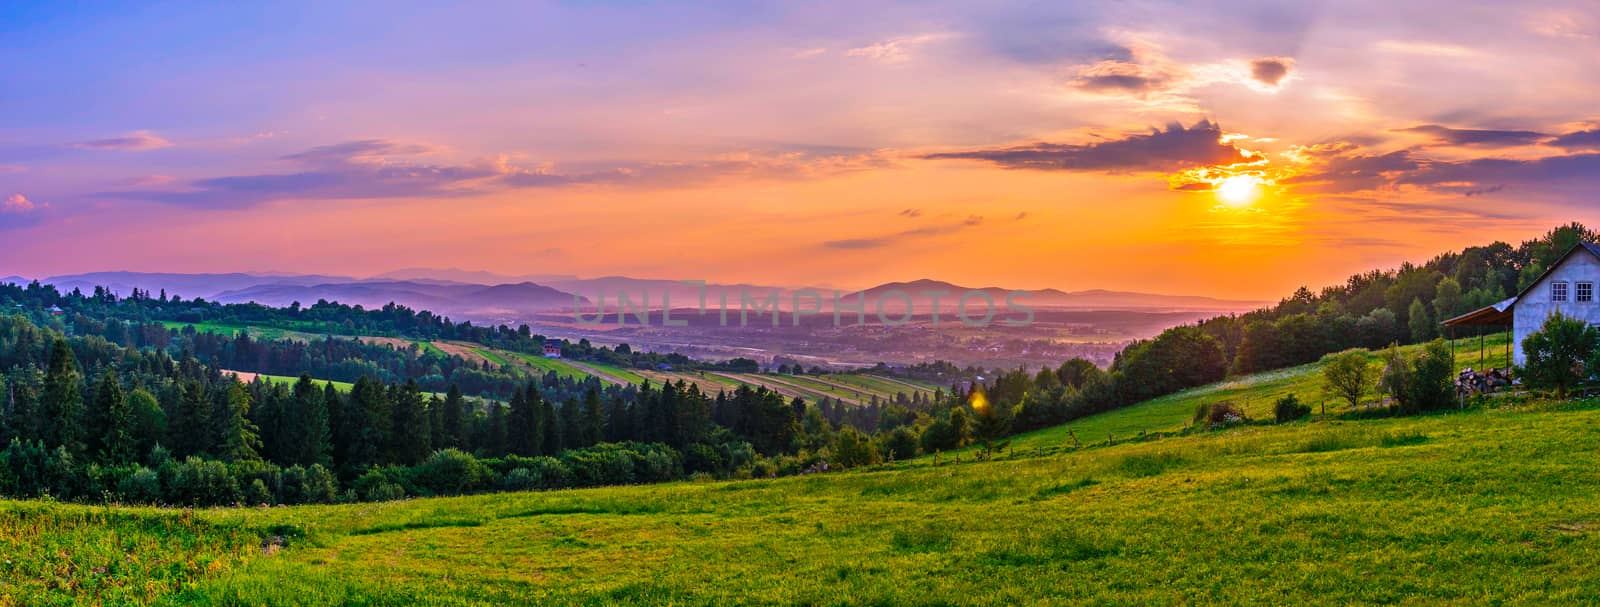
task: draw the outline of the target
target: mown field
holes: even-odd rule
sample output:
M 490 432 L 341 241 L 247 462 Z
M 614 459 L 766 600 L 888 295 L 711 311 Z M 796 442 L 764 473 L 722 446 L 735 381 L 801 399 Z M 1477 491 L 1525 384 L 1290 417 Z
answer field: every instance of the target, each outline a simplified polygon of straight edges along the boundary
M 1255 426 L 1032 457 L 1022 451 L 987 462 L 909 462 L 875 469 L 803 477 L 508 494 L 336 506 L 176 511 L 12 503 L 0 504 L 0 547 L 7 556 L 0 593 L 14 604 L 141 603 L 180 605 L 603 605 L 620 604 L 1009 605 L 1352 604 L 1543 605 L 1600 603 L 1600 409 L 1600 400 L 1558 404 L 1512 397 L 1482 408 L 1420 417 Z M 168 549 L 157 545 L 168 534 L 183 538 Z

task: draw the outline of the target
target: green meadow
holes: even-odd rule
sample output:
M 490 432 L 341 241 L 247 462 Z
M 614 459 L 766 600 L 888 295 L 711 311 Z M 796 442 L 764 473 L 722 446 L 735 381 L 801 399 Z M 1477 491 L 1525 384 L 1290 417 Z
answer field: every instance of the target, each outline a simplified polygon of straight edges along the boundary
M 185 511 L 7 502 L 0 506 L 0 545 L 7 556 L 0 593 L 12 604 L 314 605 L 684 604 L 933 605 L 1161 605 L 1257 603 L 1305 605 L 1393 604 L 1504 605 L 1592 604 L 1600 600 L 1600 426 L 1600 399 L 1560 402 L 1512 395 L 1475 403 L 1469 409 L 1416 417 L 1261 424 L 1038 454 L 1023 448 L 988 461 L 929 459 L 813 476 L 471 496 L 364 504 Z M 1263 398 L 1280 381 L 1305 382 L 1303 369 L 1255 383 Z M 1149 415 L 1121 410 L 1083 421 L 1116 428 L 1120 417 Z
M 1182 431 L 1191 421 L 1198 407 L 1224 401 L 1234 403 L 1253 419 L 1271 421 L 1276 400 L 1291 394 L 1312 407 L 1314 414 L 1336 414 L 1347 410 L 1349 405 L 1333 397 L 1326 397 L 1322 371 L 1327 358 L 1316 363 L 1234 378 L 1139 403 L 1107 413 L 1092 416 L 1066 424 L 1009 437 L 1009 446 L 1014 449 L 1051 449 L 1136 438 L 1141 434 Z M 1507 367 L 1506 338 L 1503 333 L 1483 338 L 1481 352 L 1478 337 L 1453 340 L 1457 368 L 1471 367 L 1477 369 Z M 1381 368 L 1382 351 L 1368 352 L 1368 358 L 1374 367 Z M 1401 347 L 1401 352 L 1408 356 L 1415 355 L 1422 346 Z M 1375 403 L 1378 397 L 1370 394 L 1365 399 Z

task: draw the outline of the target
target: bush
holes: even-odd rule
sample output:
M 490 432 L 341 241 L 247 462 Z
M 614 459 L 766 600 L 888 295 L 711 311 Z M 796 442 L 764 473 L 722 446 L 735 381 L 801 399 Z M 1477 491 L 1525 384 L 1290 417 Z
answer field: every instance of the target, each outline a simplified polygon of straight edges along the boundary
M 872 465 L 881 463 L 882 459 L 875 444 L 867 437 L 848 424 L 838 433 L 834 450 L 834 463 L 845 468 Z
M 1233 424 L 1247 422 L 1248 418 L 1239 407 L 1230 401 L 1222 401 L 1214 403 L 1198 405 L 1195 417 L 1195 421 L 1204 423 L 1211 427 L 1224 427 Z
M 901 461 L 915 457 L 918 451 L 919 443 L 918 436 L 908 427 L 902 426 L 889 433 L 884 440 L 883 451 L 887 457 L 897 461 Z
M 457 495 L 477 491 L 488 487 L 492 478 L 492 473 L 488 466 L 471 455 L 455 449 L 447 449 L 435 452 L 426 460 L 412 469 L 411 476 L 414 485 L 426 495 Z
M 263 505 L 273 503 L 273 495 L 261 478 L 256 478 L 251 480 L 249 484 L 243 489 L 243 500 L 248 505 Z
M 223 462 L 205 460 L 191 455 L 181 463 L 171 464 L 172 468 L 171 486 L 167 497 L 178 503 L 197 506 L 210 506 L 234 504 L 240 500 L 240 492 L 236 480 Z
M 163 497 L 160 477 L 156 471 L 146 467 L 139 467 L 120 479 L 116 490 L 126 502 L 141 504 L 159 504 Z
M 352 488 L 362 501 L 390 501 L 404 498 L 406 493 L 402 485 L 393 478 L 394 474 L 398 469 L 391 467 L 387 468 L 373 467 L 355 480 Z
M 1591 370 L 1584 369 L 1585 364 L 1600 364 L 1600 331 L 1583 321 L 1557 312 L 1547 319 L 1540 330 L 1528 336 L 1523 343 L 1526 362 L 1520 374 L 1530 387 L 1553 391 L 1558 398 L 1565 398 L 1570 389 L 1586 378 Z
M 1424 346 L 1422 353 L 1412 362 L 1411 384 L 1409 388 L 1412 394 L 1410 405 L 1419 410 L 1437 410 L 1452 407 L 1455 403 L 1455 392 L 1452 381 L 1454 362 L 1453 356 L 1447 343 L 1441 339 L 1436 339 Z
M 1311 407 L 1300 402 L 1294 394 L 1290 394 L 1276 401 L 1274 408 L 1276 423 L 1284 423 L 1301 419 L 1311 414 Z

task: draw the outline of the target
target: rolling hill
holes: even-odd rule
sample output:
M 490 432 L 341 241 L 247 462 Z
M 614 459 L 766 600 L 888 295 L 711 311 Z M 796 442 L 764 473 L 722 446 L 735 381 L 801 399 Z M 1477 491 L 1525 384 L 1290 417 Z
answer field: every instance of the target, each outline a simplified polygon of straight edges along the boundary
M 355 505 L 177 510 L 0 502 L 0 551 L 7 555 L 4 593 L 25 604 L 68 604 L 79 599 L 131 604 L 195 605 L 798 604 L 1237 604 L 1268 595 L 1285 604 L 1589 604 L 1600 600 L 1600 476 L 1586 455 L 1600 448 L 1600 400 L 1561 403 L 1510 397 L 1462 412 L 1360 421 L 1319 420 L 1051 451 L 1020 449 L 989 461 L 920 459 L 861 470 L 808 476 L 408 500 Z M 1269 384 L 1272 378 L 1240 378 L 1251 384 Z

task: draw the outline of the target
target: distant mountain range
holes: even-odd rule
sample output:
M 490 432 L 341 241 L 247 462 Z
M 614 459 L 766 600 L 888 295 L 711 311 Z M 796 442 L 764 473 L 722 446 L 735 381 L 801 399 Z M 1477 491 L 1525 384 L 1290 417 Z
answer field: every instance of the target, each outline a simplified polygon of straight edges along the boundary
M 571 309 L 575 303 L 587 309 L 603 299 L 608 312 L 615 312 L 619 295 L 626 293 L 635 305 L 648 293 L 648 307 L 660 308 L 667 293 L 673 308 L 698 307 L 703 292 L 708 307 L 719 307 L 724 293 L 729 308 L 739 307 L 741 292 L 759 300 L 775 289 L 783 289 L 779 305 L 786 310 L 793 306 L 792 288 L 747 284 L 709 284 L 704 287 L 679 281 L 612 276 L 587 279 L 555 274 L 514 276 L 467 270 L 413 268 L 369 278 L 322 275 L 251 273 L 192 274 L 125 272 L 99 272 L 49 277 L 41 280 L 66 292 L 76 288 L 88 293 L 100 285 L 125 296 L 135 288 L 189 298 L 199 297 L 226 303 L 254 302 L 275 306 L 326 300 L 374 308 L 392 302 L 457 318 L 501 322 L 533 317 L 536 313 Z M 1095 290 L 1069 292 L 1048 289 L 1027 291 L 1015 301 L 1025 306 L 1089 310 L 1196 311 L 1229 312 L 1259 308 L 1264 302 L 1220 299 L 1209 297 Z M 922 280 L 889 283 L 841 296 L 841 302 L 853 303 L 855 294 L 865 293 L 871 312 L 877 299 L 889 294 L 885 309 L 898 310 L 904 299 L 893 290 L 910 297 L 917 311 L 928 310 L 933 302 L 927 291 L 944 291 L 938 305 L 953 314 L 959 297 L 970 291 L 984 291 L 1002 308 L 1011 289 L 996 287 L 971 288 L 942 281 Z M 831 310 L 833 291 L 821 289 L 823 308 Z M 13 276 L 0 282 L 28 283 L 29 279 Z M 969 299 L 969 308 L 982 302 Z
M 1103 290 L 1098 289 L 1068 292 L 1055 289 L 1023 290 L 1013 297 L 1016 304 L 1029 307 L 1041 307 L 1102 310 L 1214 311 L 1222 312 L 1251 310 L 1262 306 L 1265 302 L 1221 299 L 1201 296 L 1158 294 Z M 888 283 L 845 296 L 842 301 L 853 302 L 856 293 L 864 293 L 870 302 L 889 294 L 891 302 L 885 304 L 899 307 L 908 296 L 919 311 L 932 307 L 934 296 L 924 294 L 931 291 L 938 295 L 940 309 L 954 311 L 959 299 L 968 292 L 980 291 L 989 296 L 997 307 L 1004 307 L 1012 289 L 996 287 L 968 287 L 930 279 Z M 969 308 L 975 315 L 983 303 L 981 297 L 971 296 L 967 299 Z

